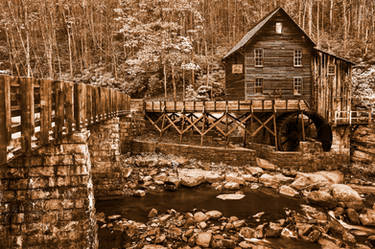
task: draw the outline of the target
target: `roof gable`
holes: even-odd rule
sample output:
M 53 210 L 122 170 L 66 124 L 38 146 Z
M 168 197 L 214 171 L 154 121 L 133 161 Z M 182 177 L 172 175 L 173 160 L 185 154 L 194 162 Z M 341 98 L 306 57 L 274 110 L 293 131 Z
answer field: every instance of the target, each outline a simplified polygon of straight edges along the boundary
M 252 40 L 255 36 L 276 14 L 280 12 L 280 13 L 288 18 L 294 24 L 295 24 L 299 31 L 303 33 L 313 45 L 314 48 L 316 45 L 315 43 L 297 23 L 287 14 L 283 8 L 279 7 L 266 16 L 255 25 L 231 50 L 224 56 L 223 60 L 227 59 L 229 57 L 247 44 Z

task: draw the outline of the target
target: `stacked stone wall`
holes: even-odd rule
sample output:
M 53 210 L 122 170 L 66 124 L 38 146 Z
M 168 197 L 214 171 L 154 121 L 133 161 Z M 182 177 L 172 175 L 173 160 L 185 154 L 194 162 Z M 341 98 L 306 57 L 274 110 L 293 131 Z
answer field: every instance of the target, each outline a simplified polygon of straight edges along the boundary
M 60 144 L 41 148 L 28 157 L 19 158 L 1 168 L 1 186 L 3 195 L 0 201 L 0 248 L 98 248 L 96 229 L 95 204 L 91 174 L 91 166 L 90 157 L 87 145 L 88 132 L 74 133 L 70 138 L 64 139 Z
M 352 170 L 357 172 L 355 173 L 363 173 L 368 174 L 375 177 L 375 125 L 370 126 L 360 126 L 355 130 L 353 132 L 351 136 L 351 154 Z
M 132 143 L 131 149 L 132 153 L 153 152 L 158 152 L 166 154 L 171 154 L 179 156 L 183 156 L 187 158 L 192 158 L 208 162 L 225 163 L 229 165 L 237 166 L 244 165 L 255 165 L 256 156 L 256 152 L 253 150 L 244 148 L 216 147 L 202 146 L 181 144 L 167 143 L 162 143 L 151 141 L 147 141 L 134 139 Z

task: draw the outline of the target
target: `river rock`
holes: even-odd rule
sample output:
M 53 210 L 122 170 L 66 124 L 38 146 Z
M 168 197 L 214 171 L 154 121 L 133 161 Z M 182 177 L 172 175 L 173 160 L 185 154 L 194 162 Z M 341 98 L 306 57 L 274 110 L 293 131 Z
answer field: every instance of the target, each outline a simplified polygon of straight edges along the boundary
M 259 178 L 259 182 L 264 184 L 264 186 L 268 187 L 277 188 L 277 187 L 279 183 L 274 177 L 275 176 L 273 176 L 269 174 L 266 173 L 264 174 Z
M 145 249 L 166 249 L 168 248 L 160 245 L 146 245 L 142 248 Z
M 215 197 L 222 200 L 239 200 L 244 198 L 246 196 L 242 194 L 222 194 Z
M 140 197 L 144 197 L 146 194 L 147 193 L 143 190 L 136 190 L 134 193 L 135 196 Z
M 333 184 L 331 187 L 333 197 L 336 201 L 351 202 L 356 201 L 360 202 L 363 200 L 362 199 L 358 193 L 358 192 L 353 189 L 349 186 L 344 184 Z
M 298 195 L 299 194 L 298 191 L 297 191 L 291 187 L 290 187 L 286 185 L 282 185 L 280 188 L 279 193 L 286 196 L 294 197 Z
M 239 190 L 240 188 L 240 184 L 236 182 L 226 182 L 223 187 L 225 188 L 223 189 L 232 190 Z
M 240 230 L 240 234 L 242 237 L 250 239 L 250 238 L 254 238 L 255 234 L 255 230 L 249 227 L 242 227 Z
M 210 210 L 212 211 L 209 211 L 205 213 L 206 215 L 207 216 L 211 219 L 220 219 L 218 218 L 222 217 L 223 214 L 219 211 L 215 210 Z
M 189 187 L 194 187 L 199 185 L 205 182 L 204 173 L 203 175 L 203 170 L 197 169 L 182 169 L 178 171 L 179 176 L 181 185 Z
M 225 181 L 228 182 L 233 182 L 237 183 L 241 185 L 244 185 L 245 183 L 245 179 L 244 181 L 243 177 L 233 173 L 230 173 L 225 176 Z
M 206 214 L 200 211 L 198 213 L 197 211 L 194 215 L 194 221 L 197 223 L 204 221 L 207 221 L 209 218 Z
M 271 222 L 265 227 L 264 236 L 267 238 L 276 238 L 280 237 L 282 229 L 282 228 L 279 224 Z
M 158 214 L 158 210 L 157 210 L 154 208 L 152 208 L 149 213 L 148 216 L 150 218 L 156 217 Z
M 285 227 L 281 232 L 281 236 L 287 238 L 292 239 L 296 239 L 298 238 L 297 234 L 293 231 L 292 231 Z
M 360 220 L 359 215 L 356 210 L 352 208 L 348 208 L 346 211 L 348 218 L 351 224 L 359 225 L 360 224 Z
M 212 183 L 210 184 L 222 181 L 224 178 L 224 176 L 216 172 L 211 171 L 207 171 L 204 175 L 205 178 L 207 182 Z
M 328 186 L 332 184 L 337 184 L 342 182 L 343 180 L 343 175 L 341 172 L 337 171 L 318 171 L 320 172 L 308 173 L 298 173 L 295 180 L 293 182 L 290 186 L 298 190 L 300 190 L 314 187 L 315 186 Z
M 276 170 L 277 168 L 277 166 L 270 162 L 264 159 L 258 158 L 256 158 L 256 160 L 257 166 L 258 166 L 263 169 L 268 170 Z
M 212 236 L 213 235 L 209 232 L 203 232 L 199 233 L 196 239 L 196 245 L 201 246 L 205 248 L 209 247 L 210 245 L 211 240 Z
M 264 172 L 262 168 L 258 167 L 248 167 L 246 168 L 247 172 L 249 172 L 251 175 L 256 176 L 260 176 Z
M 361 213 L 359 217 L 362 224 L 365 225 L 375 226 L 375 210 L 373 209 L 367 209 L 366 213 L 362 214 Z

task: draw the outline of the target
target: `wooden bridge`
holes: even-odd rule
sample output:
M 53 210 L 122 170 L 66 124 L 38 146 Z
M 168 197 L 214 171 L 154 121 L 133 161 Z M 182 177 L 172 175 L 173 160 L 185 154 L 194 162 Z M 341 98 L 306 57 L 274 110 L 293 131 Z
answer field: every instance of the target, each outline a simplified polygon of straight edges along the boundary
M 129 96 L 113 89 L 100 87 L 95 87 L 90 85 L 48 80 L 40 80 L 29 78 L 22 78 L 0 75 L 0 165 L 19 155 L 25 153 L 29 153 L 39 147 L 50 143 L 57 142 L 67 135 L 103 121 L 123 114 L 129 110 L 130 100 Z

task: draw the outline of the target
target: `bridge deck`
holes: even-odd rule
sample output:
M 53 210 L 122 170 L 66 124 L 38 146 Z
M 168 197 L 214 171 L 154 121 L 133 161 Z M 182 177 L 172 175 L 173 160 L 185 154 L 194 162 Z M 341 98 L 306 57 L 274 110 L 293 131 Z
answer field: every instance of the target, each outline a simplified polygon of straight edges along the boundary
M 259 100 L 249 100 L 227 101 L 145 101 L 145 111 L 150 113 L 151 112 L 171 112 L 169 113 L 178 112 L 250 112 L 251 110 L 255 112 L 271 112 L 275 109 L 277 111 L 286 111 L 301 110 L 308 111 L 309 108 L 305 101 L 296 99 L 281 99 L 273 100 L 265 99 Z

